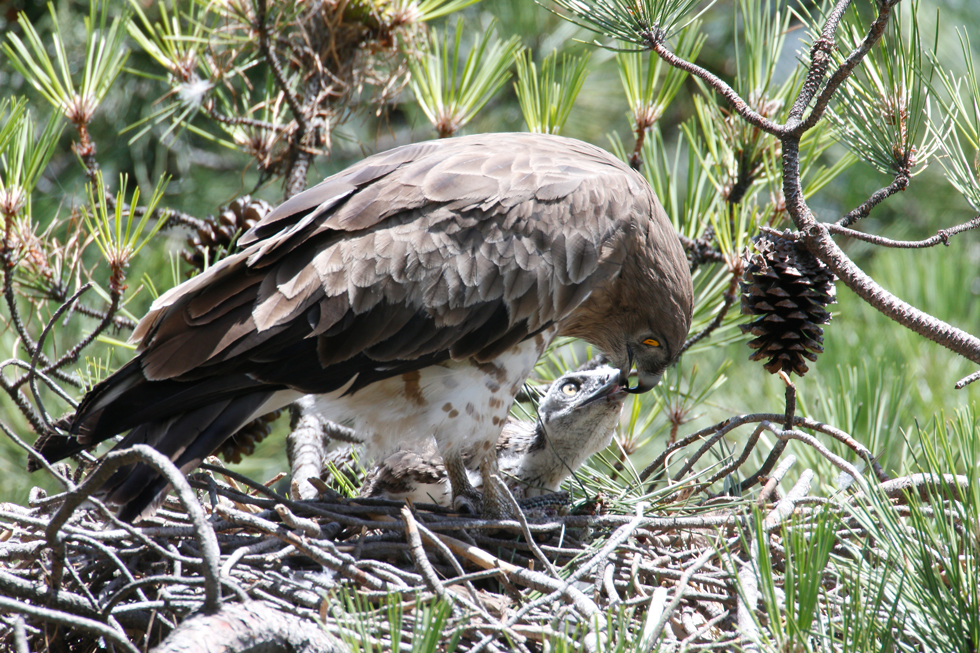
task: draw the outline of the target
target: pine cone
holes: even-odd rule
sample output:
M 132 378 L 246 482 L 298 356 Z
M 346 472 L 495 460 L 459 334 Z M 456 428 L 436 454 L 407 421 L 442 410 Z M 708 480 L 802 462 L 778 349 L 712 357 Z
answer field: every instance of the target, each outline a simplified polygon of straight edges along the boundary
M 262 441 L 271 434 L 274 422 L 281 414 L 283 410 L 277 410 L 253 420 L 244 426 L 222 444 L 218 451 L 226 462 L 236 464 L 241 462 L 243 456 L 248 456 L 254 453 L 256 445 Z
M 257 223 L 271 210 L 271 205 L 263 200 L 252 200 L 248 194 L 236 199 L 221 210 L 217 217 L 210 216 L 204 220 L 204 225 L 187 238 L 188 248 L 183 251 L 183 258 L 198 270 L 203 272 L 206 263 L 210 266 L 233 250 L 238 237 Z
M 747 344 L 756 351 L 749 358 L 754 361 L 769 359 L 764 368 L 774 374 L 783 371 L 803 376 L 809 369 L 803 359 L 815 362 L 823 349 L 823 330 L 819 325 L 828 323 L 832 317 L 825 307 L 836 302 L 835 277 L 825 265 L 797 244 L 787 230 L 782 236 L 762 235 L 756 241 L 757 254 L 751 256 L 741 283 L 741 310 L 743 314 L 759 316 L 749 324 L 739 325 L 743 332 L 757 336 Z

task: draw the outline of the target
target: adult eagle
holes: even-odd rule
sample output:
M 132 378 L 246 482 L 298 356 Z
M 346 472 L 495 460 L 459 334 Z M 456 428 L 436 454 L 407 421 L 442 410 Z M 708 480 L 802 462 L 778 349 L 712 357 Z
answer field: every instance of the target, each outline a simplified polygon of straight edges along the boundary
M 548 135 L 496 133 L 419 143 L 374 155 L 281 204 L 239 240 L 242 250 L 158 298 L 132 334 L 140 346 L 136 357 L 87 393 L 72 421 L 69 438 L 53 437 L 40 444 L 40 453 L 53 462 L 130 429 L 117 448 L 145 442 L 170 457 L 186 473 L 250 420 L 308 394 L 316 396 L 316 410 L 330 420 L 354 419 L 358 431 L 378 453 L 434 435 L 449 470 L 455 502 L 480 501 L 466 475 L 460 450 L 475 443 L 483 453 L 483 478 L 497 469 L 494 447 L 515 396 L 548 344 L 559 334 L 585 339 L 607 355 L 625 387 L 634 362 L 639 374 L 633 393 L 651 389 L 678 353 L 690 328 L 693 290 L 685 254 L 657 198 L 642 177 L 604 150 L 577 140 Z M 168 489 L 165 479 L 143 464 L 118 470 L 102 490 L 107 501 L 121 506 L 120 517 L 130 521 L 156 508 Z M 506 513 L 490 483 L 484 483 L 482 511 L 492 517 Z

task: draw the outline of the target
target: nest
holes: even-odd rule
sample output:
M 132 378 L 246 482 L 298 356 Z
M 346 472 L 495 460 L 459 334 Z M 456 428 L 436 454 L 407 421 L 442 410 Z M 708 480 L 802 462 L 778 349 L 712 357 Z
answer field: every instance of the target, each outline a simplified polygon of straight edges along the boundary
M 561 515 L 548 508 L 525 514 L 514 501 L 516 521 L 491 521 L 458 515 L 440 508 L 374 499 L 351 499 L 332 494 L 313 501 L 294 501 L 257 482 L 212 464 L 187 479 L 161 455 L 144 445 L 109 454 L 88 480 L 65 494 L 49 497 L 36 490 L 28 507 L 0 504 L 0 643 L 5 650 L 86 652 L 100 650 L 177 652 L 213 650 L 330 651 L 389 650 L 423 636 L 440 642 L 433 650 L 484 651 L 605 650 L 605 644 L 632 637 L 633 645 L 659 643 L 659 650 L 699 650 L 736 646 L 765 622 L 763 609 L 747 590 L 758 573 L 760 547 L 751 544 L 754 535 L 764 532 L 773 575 L 786 561 L 778 536 L 784 520 L 827 501 L 808 497 L 810 472 L 776 503 L 768 504 L 793 457 L 776 469 L 754 504 L 770 506 L 760 528 L 746 502 L 725 497 L 707 501 L 694 511 L 682 507 L 683 486 L 671 485 L 657 514 L 641 503 L 634 514 L 609 514 L 593 501 Z M 114 468 L 138 459 L 165 473 L 177 492 L 154 517 L 135 526 L 120 522 L 90 494 Z M 859 526 L 841 523 L 840 540 L 864 536 Z M 904 479 L 890 482 L 895 495 L 912 486 Z M 833 596 L 833 582 L 826 580 L 827 596 Z

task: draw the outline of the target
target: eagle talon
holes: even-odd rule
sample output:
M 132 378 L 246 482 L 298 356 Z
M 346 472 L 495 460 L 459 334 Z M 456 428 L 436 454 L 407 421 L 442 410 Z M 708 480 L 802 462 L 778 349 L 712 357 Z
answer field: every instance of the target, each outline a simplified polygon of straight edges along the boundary
M 483 498 L 481 494 L 476 489 L 453 497 L 453 509 L 463 514 L 473 516 L 477 516 L 481 514 L 481 509 Z

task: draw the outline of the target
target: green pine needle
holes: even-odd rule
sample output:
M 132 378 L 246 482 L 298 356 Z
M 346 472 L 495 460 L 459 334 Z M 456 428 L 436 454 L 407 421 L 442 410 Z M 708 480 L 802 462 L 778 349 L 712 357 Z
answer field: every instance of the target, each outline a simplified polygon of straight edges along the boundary
M 693 0 L 553 0 L 554 4 L 565 13 L 554 11 L 562 18 L 608 38 L 618 40 L 637 47 L 625 50 L 650 49 L 663 41 L 695 20 L 712 5 L 715 1 Z M 698 14 L 688 19 L 688 15 L 700 4 L 704 5 Z M 624 50 L 620 47 L 599 44 L 611 50 Z M 680 24 L 687 18 L 687 23 Z
M 103 3 L 98 12 L 99 1 L 91 0 L 89 16 L 85 20 L 86 39 L 84 64 L 81 82 L 76 84 L 71 71 L 72 66 L 65 48 L 58 19 L 53 5 L 49 5 L 53 23 L 53 41 L 54 61 L 48 54 L 48 48 L 25 14 L 19 15 L 18 22 L 23 31 L 26 43 L 11 31 L 3 48 L 12 66 L 50 103 L 74 124 L 86 125 L 121 71 L 129 53 L 125 40 L 130 18 L 128 12 L 114 18 L 110 23 L 108 19 L 108 3 Z
M 412 89 L 420 106 L 441 137 L 451 136 L 472 120 L 509 78 L 512 60 L 518 46 L 517 36 L 503 41 L 494 39 L 491 44 L 492 26 L 480 37 L 462 60 L 463 22 L 461 18 L 457 23 L 454 37 L 450 40 L 448 28 L 441 36 L 438 30 L 433 29 L 426 48 L 416 57 L 409 59 Z
M 941 137 L 933 130 L 927 130 L 929 105 L 928 100 L 933 68 L 924 62 L 917 12 L 918 4 L 913 2 L 909 28 L 905 29 L 901 15 L 897 12 L 887 33 L 848 82 L 844 84 L 830 118 L 838 132 L 840 142 L 854 154 L 883 173 L 913 175 L 921 173 L 940 146 Z M 851 37 L 855 45 L 865 38 L 859 27 L 861 21 L 855 14 Z
M 554 51 L 544 59 L 539 73 L 529 51 L 525 50 L 516 55 L 518 79 L 514 86 L 525 121 L 531 132 L 540 133 L 559 134 L 564 126 L 587 75 L 588 54 L 581 57 L 571 57 L 563 53 L 560 57 L 560 65 L 558 52 Z

